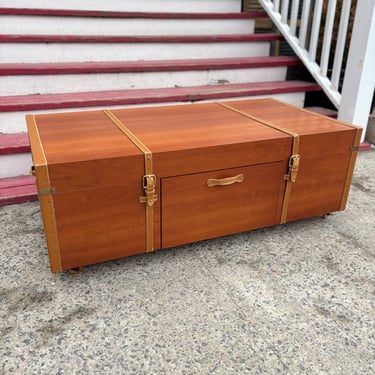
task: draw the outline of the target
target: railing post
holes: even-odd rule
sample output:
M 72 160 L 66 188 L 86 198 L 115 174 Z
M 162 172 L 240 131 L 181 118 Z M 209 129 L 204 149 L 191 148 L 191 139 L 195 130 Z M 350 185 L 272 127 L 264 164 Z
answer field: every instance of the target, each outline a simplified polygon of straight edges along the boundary
M 334 90 L 338 90 L 340 81 L 342 65 L 345 48 L 345 43 L 347 34 L 347 30 L 349 21 L 351 6 L 351 0 L 344 0 L 342 4 L 341 17 L 340 16 L 339 30 L 336 45 L 334 57 L 333 67 L 331 80 L 332 82 L 332 87 Z
M 289 1 L 290 0 L 283 0 L 282 5 L 281 12 L 281 16 L 282 22 L 286 24 L 288 20 Z
M 299 0 L 293 0 L 292 5 L 291 19 L 290 26 L 291 34 L 295 36 L 296 35 L 298 16 L 299 4 Z
M 305 0 L 303 4 L 301 20 L 301 24 L 299 38 L 299 43 L 300 47 L 305 49 L 306 48 L 306 44 L 307 30 L 309 22 L 310 6 L 311 0 Z
M 351 41 L 347 62 L 338 119 L 349 122 L 363 127 L 363 133 L 361 141 L 362 143 L 365 136 L 375 84 L 375 0 L 358 0 Z
M 336 8 L 337 0 L 330 0 L 328 5 L 326 17 L 326 21 L 324 29 L 324 36 L 322 49 L 321 60 L 321 72 L 323 76 L 327 76 L 328 66 L 331 48 L 332 37 Z
M 273 8 L 275 12 L 279 12 L 279 8 L 280 2 L 279 0 L 274 0 L 274 8 Z
M 322 14 L 322 9 L 323 1 L 321 0 L 316 0 L 314 5 L 314 9 L 313 22 L 312 26 L 310 42 L 309 51 L 310 58 L 312 62 L 315 62 L 316 58 L 317 47 L 318 43 L 320 27 Z

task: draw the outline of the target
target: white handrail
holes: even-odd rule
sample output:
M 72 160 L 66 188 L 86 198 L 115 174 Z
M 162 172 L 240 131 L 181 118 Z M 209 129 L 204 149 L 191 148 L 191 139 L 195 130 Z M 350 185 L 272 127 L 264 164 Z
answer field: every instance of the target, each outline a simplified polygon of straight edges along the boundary
M 339 118 L 346 121 L 355 123 L 366 129 L 375 83 L 375 0 L 357 0 L 357 7 L 348 59 L 345 69 L 344 83 L 342 93 L 340 91 L 340 81 L 347 37 L 347 32 L 352 0 L 343 0 L 341 10 L 339 27 L 335 51 L 332 50 L 332 40 L 333 28 L 337 11 L 337 0 L 329 0 L 325 15 L 326 16 L 322 46 L 319 45 L 323 4 L 323 0 L 291 0 L 258 0 L 283 36 L 339 111 Z M 299 31 L 297 27 L 298 17 L 301 2 L 302 6 Z M 329 75 L 330 56 L 334 56 L 331 75 Z M 365 104 L 359 105 L 359 98 L 365 98 Z M 346 109 L 342 108 L 341 102 L 345 102 Z M 352 102 L 356 105 L 348 106 Z M 356 112 L 361 111 L 361 116 Z M 352 97 L 355 92 L 356 98 Z

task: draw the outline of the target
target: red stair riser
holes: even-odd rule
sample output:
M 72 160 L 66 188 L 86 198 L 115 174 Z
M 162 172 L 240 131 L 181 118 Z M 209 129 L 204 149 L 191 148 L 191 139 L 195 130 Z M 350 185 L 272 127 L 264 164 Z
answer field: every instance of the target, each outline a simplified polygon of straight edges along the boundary
M 61 74 L 105 73 L 151 72 L 170 71 L 209 70 L 254 68 L 265 67 L 298 66 L 302 64 L 298 59 L 291 57 L 256 57 L 252 58 L 233 58 L 211 59 L 170 60 L 149 61 L 111 62 L 53 63 L 12 64 L 8 63 L 4 64 L 0 64 L 0 75 L 38 75 Z
M 267 14 L 263 12 L 239 13 L 184 13 L 152 12 L 132 12 L 110 11 L 79 10 L 57 9 L 18 8 L 17 8 L 0 8 L 0 15 L 20 15 L 43 16 L 83 17 L 119 18 L 148 18 L 153 19 L 157 18 L 162 19 L 236 19 L 245 19 L 266 18 Z
M 212 43 L 235 42 L 259 42 L 279 40 L 283 40 L 283 37 L 277 34 L 265 33 L 267 34 L 250 34 L 228 35 L 217 35 L 180 36 L 91 36 L 83 35 L 79 36 L 73 35 L 0 35 L 0 43 Z

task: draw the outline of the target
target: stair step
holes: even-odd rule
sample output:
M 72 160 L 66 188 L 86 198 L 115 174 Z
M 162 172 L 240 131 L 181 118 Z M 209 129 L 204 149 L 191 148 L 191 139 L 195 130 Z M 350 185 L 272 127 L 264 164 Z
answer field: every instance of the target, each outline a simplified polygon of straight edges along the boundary
M 30 152 L 30 147 L 28 135 L 27 133 L 17 133 L 15 134 L 0 134 L 0 155 Z
M 278 81 L 285 79 L 288 65 L 300 65 L 300 61 L 293 58 L 265 57 L 261 58 L 223 59 L 216 59 L 145 61 L 93 63 L 19 64 L 0 64 L 0 96 L 14 95 L 55 94 L 112 90 L 124 90 L 196 86 L 220 84 L 237 84 L 249 82 Z
M 134 35 L 144 36 L 149 35 L 174 35 L 245 34 L 254 32 L 255 22 L 253 15 L 242 13 L 227 13 L 223 14 L 207 13 L 201 14 L 173 13 L 115 12 L 98 12 L 51 10 L 38 14 L 36 9 L 34 14 L 28 9 L 22 9 L 14 14 L 2 13 L 0 7 L 0 34 L 21 35 L 25 34 L 30 35 L 107 35 Z
M 241 34 L 219 35 L 193 35 L 159 36 L 136 36 L 92 35 L 18 35 L 6 34 L 0 35 L 0 43 L 211 43 L 234 42 L 251 42 L 274 41 L 285 39 L 281 35 L 272 33 L 257 33 L 255 34 Z
M 0 206 L 30 201 L 34 201 L 38 199 L 37 190 L 34 176 L 17 176 L 19 177 L 5 178 L 0 179 Z
M 7 96 L 1 97 L 0 108 L 0 112 L 23 111 L 81 107 L 106 106 L 135 104 L 175 102 L 180 101 L 193 101 L 228 98 L 261 95 L 270 95 L 278 93 L 284 93 L 308 91 L 319 91 L 320 87 L 316 84 L 308 82 L 298 81 L 279 81 L 275 82 L 265 82 L 203 86 L 181 87 L 154 89 L 118 90 L 61 94 L 33 95 Z
M 230 58 L 206 59 L 155 60 L 143 61 L 130 61 L 96 62 L 36 63 L 6 63 L 0 64 L 0 76 L 19 75 L 46 75 L 69 74 L 108 73 L 113 73 L 177 71 L 224 69 L 235 69 L 265 67 L 290 66 L 297 66 L 302 64 L 299 60 L 293 57 L 284 56 L 274 57 L 264 56 L 266 57 Z
M 270 41 L 283 39 L 280 35 L 270 33 L 260 34 L 202 35 L 142 36 L 88 35 L 79 36 L 75 35 L 0 35 L 1 50 L 0 63 L 41 63 L 64 62 L 121 61 L 149 60 L 153 56 L 157 56 L 158 61 L 164 59 L 169 60 L 184 59 L 188 56 L 193 59 L 204 58 L 234 58 L 258 56 L 269 56 Z
M 21 15 L 44 16 L 79 17 L 89 17 L 112 18 L 132 18 L 171 19 L 182 19 L 186 18 L 191 19 L 246 19 L 267 18 L 267 12 L 230 13 L 198 13 L 176 12 L 140 12 L 118 11 L 112 11 L 65 9 L 53 9 L 31 8 L 0 8 L 0 15 Z

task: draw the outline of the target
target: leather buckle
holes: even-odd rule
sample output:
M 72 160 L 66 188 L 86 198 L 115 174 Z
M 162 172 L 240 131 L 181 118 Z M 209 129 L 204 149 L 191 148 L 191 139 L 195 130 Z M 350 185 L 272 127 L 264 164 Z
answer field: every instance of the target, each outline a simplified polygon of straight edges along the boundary
M 300 155 L 296 154 L 294 155 L 292 155 L 289 160 L 289 171 L 287 175 L 284 175 L 284 179 L 287 180 L 288 180 L 294 183 L 296 180 L 299 169 L 300 157 Z
M 149 174 L 151 175 L 147 175 L 143 176 L 143 188 L 145 192 L 145 196 L 140 197 L 139 201 L 141 202 L 139 203 L 145 203 L 149 206 L 153 206 L 154 202 L 158 199 L 157 195 L 155 194 L 156 188 L 156 176 L 153 174 Z
M 298 172 L 300 160 L 300 155 L 293 155 L 290 157 L 289 164 L 289 173 L 291 182 L 295 183 Z

